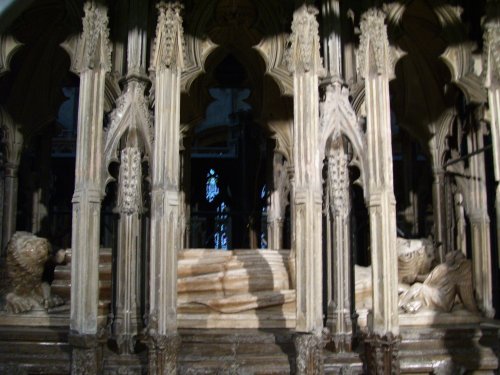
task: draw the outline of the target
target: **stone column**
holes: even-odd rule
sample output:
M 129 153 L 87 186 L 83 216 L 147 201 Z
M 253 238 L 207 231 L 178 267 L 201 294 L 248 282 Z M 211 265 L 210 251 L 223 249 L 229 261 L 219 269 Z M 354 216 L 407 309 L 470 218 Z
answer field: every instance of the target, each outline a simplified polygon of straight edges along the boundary
M 445 256 L 445 251 L 447 248 L 447 237 L 448 239 L 446 224 L 446 205 L 445 182 L 445 174 L 443 168 L 439 166 L 436 166 L 435 161 L 433 161 L 433 177 L 432 192 L 433 206 L 434 228 L 434 240 L 437 245 L 437 252 L 436 257 L 440 263 L 444 262 Z
M 471 231 L 473 274 L 474 289 L 476 300 L 481 311 L 488 317 L 493 318 L 495 313 L 493 308 L 492 301 L 491 256 L 490 231 L 490 221 L 487 209 L 487 197 L 484 153 L 479 153 L 469 158 L 470 182 L 471 191 L 469 192 L 470 198 L 470 205 L 468 215 L 470 221 Z M 482 126 L 480 122 L 467 136 L 468 150 L 473 152 L 484 148 L 484 136 Z
M 73 345 L 72 374 L 92 374 L 97 373 L 98 366 L 96 337 L 98 328 L 97 316 L 98 312 L 98 279 L 101 193 L 102 189 L 101 182 L 103 124 L 105 75 L 110 69 L 111 48 L 108 39 L 108 20 L 105 7 L 96 2 L 88 1 L 84 7 L 83 32 L 79 41 L 77 63 L 80 73 L 80 86 L 75 177 L 75 190 L 73 198 L 71 292 L 70 341 Z M 82 363 L 87 364 L 80 369 Z
M 47 132 L 40 136 L 38 147 L 37 157 L 35 163 L 37 171 L 35 175 L 35 189 L 32 195 L 32 221 L 31 232 L 40 236 L 45 237 L 49 234 L 48 213 L 50 182 L 50 169 L 52 141 L 53 132 Z
M 307 343 L 306 347 L 297 350 L 298 354 L 307 352 L 306 358 L 313 358 L 322 352 L 309 343 L 320 343 L 319 335 L 323 327 L 322 308 L 322 207 L 321 170 L 318 147 L 319 111 L 318 75 L 322 69 L 322 63 L 319 53 L 318 23 L 316 19 L 317 9 L 304 3 L 294 12 L 289 49 L 286 56 L 289 69 L 293 74 L 294 84 L 293 161 L 294 165 L 293 208 L 293 239 L 292 246 L 295 252 L 296 262 L 296 271 L 297 315 L 296 330 L 314 338 L 298 338 L 296 342 L 299 346 Z M 322 373 L 322 368 L 315 368 L 321 359 L 316 360 L 308 359 L 305 369 L 299 366 L 301 361 L 297 361 L 297 374 Z
M 181 211 L 180 218 L 181 230 L 180 228 L 181 238 L 180 248 L 183 249 L 190 246 L 190 239 L 191 223 L 190 225 L 191 213 L 190 201 L 191 193 L 191 140 L 183 138 L 186 140 L 180 142 L 180 151 L 181 155 L 180 157 L 181 165 L 180 176 L 181 180 L 180 197 L 180 205 Z
M 118 347 L 121 353 L 128 354 L 134 353 L 135 337 L 138 333 L 141 325 L 140 301 L 141 251 L 141 214 L 143 209 L 142 198 L 142 161 L 141 150 L 133 140 L 129 145 L 121 151 L 121 161 L 119 174 L 118 197 L 118 210 L 120 214 L 118 233 L 117 275 L 116 310 L 114 318 L 113 327 Z M 129 141 L 134 138 L 129 135 Z
M 494 173 L 496 185 L 496 197 L 495 201 L 496 213 L 496 220 L 497 242 L 500 242 L 500 61 L 498 57 L 500 53 L 500 22 L 496 19 L 492 17 L 493 19 L 486 23 L 484 37 L 484 60 L 483 65 L 486 72 L 485 77 L 485 85 L 488 90 L 488 99 L 491 121 L 490 127 L 493 150 Z M 497 249 L 499 262 L 498 267 L 500 267 L 500 245 Z M 493 4 L 495 2 L 489 1 Z
M 180 3 L 167 3 L 161 2 L 158 6 L 159 13 L 151 68 L 155 75 L 155 130 L 152 166 L 151 245 L 150 262 L 150 318 L 148 332 L 150 339 L 149 374 L 172 374 L 176 372 L 176 361 L 179 344 L 179 337 L 177 333 L 177 256 L 180 243 L 180 195 L 179 190 L 180 168 L 179 142 L 180 136 L 180 86 L 181 70 L 184 64 L 184 45 Z
M 327 190 L 329 205 L 328 209 L 331 220 L 331 237 L 332 263 L 326 266 L 332 271 L 326 282 L 333 286 L 331 296 L 329 293 L 328 314 L 327 324 L 330 329 L 335 346 L 335 350 L 339 352 L 350 351 L 351 347 L 352 331 L 350 294 L 351 288 L 350 235 L 350 226 L 349 215 L 351 206 L 350 202 L 348 164 L 347 156 L 344 152 L 344 146 L 341 136 L 335 140 L 328 156 Z
M 15 124 L 9 114 L 4 110 L 0 108 L 1 122 L 0 126 L 4 129 L 5 149 L 4 180 L 3 220 L 1 257 L 6 256 L 5 250 L 8 242 L 16 229 L 17 202 L 18 196 L 18 172 L 23 144 L 23 137 L 19 130 L 19 126 Z
M 110 160 L 114 159 L 117 153 L 115 148 L 125 141 L 125 146 L 121 151 L 119 175 L 117 211 L 120 215 L 118 227 L 118 240 L 116 276 L 116 302 L 113 326 L 113 332 L 120 354 L 133 354 L 136 341 L 136 337 L 142 327 L 141 314 L 141 283 L 145 276 L 142 251 L 144 249 L 142 232 L 143 228 L 143 173 L 142 168 L 143 154 L 147 158 L 151 157 L 150 122 L 148 106 L 144 92 L 149 80 L 146 75 L 147 25 L 148 4 L 139 0 L 130 0 L 128 12 L 127 67 L 124 90 L 117 102 L 117 107 L 111 115 L 112 120 L 108 129 L 106 140 L 106 171 Z
M 270 193 L 268 211 L 268 249 L 283 249 L 283 228 L 285 217 L 285 212 L 288 201 L 288 195 L 290 191 L 288 173 L 288 163 L 280 153 L 275 152 L 273 158 L 273 182 Z
M 358 62 L 361 76 L 365 79 L 365 101 L 367 117 L 368 182 L 368 207 L 370 222 L 370 240 L 372 269 L 373 303 L 372 319 L 370 326 L 370 338 L 367 342 L 368 358 L 377 358 L 369 363 L 370 373 L 398 373 L 399 361 L 393 353 L 397 352 L 397 340 L 392 339 L 399 334 L 397 283 L 397 271 L 395 203 L 393 188 L 389 79 L 392 74 L 392 58 L 387 36 L 384 13 L 374 8 L 363 14 L 360 26 L 361 32 Z M 387 350 L 382 347 L 384 342 L 390 342 Z

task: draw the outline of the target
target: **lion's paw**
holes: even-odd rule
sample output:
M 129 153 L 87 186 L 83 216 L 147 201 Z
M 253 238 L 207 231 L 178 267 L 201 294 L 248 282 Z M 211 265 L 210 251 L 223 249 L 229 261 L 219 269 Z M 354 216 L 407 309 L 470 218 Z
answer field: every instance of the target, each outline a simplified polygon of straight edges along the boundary
M 17 314 L 19 313 L 31 311 L 36 305 L 36 303 L 33 299 L 29 297 L 19 296 L 14 293 L 8 293 L 5 298 L 6 300 L 6 309 L 8 312 Z

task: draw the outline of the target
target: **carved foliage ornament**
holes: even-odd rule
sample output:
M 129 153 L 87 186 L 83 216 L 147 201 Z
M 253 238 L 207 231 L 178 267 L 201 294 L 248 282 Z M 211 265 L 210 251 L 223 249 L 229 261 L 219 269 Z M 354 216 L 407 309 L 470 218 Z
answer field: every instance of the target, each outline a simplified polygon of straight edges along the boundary
M 81 36 L 80 43 L 77 66 L 80 72 L 90 69 L 102 69 L 107 72 L 111 70 L 111 53 L 112 49 L 109 40 L 108 18 L 106 12 L 106 8 L 99 4 L 92 1 L 87 1 L 84 7 L 85 15 L 83 19 L 83 32 Z
M 361 33 L 360 42 L 357 59 L 358 65 L 358 72 L 364 79 L 368 78 L 371 74 L 392 75 L 392 70 L 396 57 L 391 51 L 388 41 L 387 32 L 387 28 L 384 22 L 385 18 L 385 14 L 381 11 L 376 9 L 371 9 L 363 14 L 360 24 Z
M 151 70 L 159 70 L 171 68 L 176 68 L 181 69 L 184 67 L 185 53 L 185 44 L 183 32 L 181 12 L 183 7 L 179 2 L 171 3 L 160 2 L 157 6 L 159 12 L 153 54 Z
M 349 202 L 349 180 L 347 164 L 348 165 L 347 155 L 346 155 L 340 150 L 336 150 L 338 151 L 328 157 L 328 195 L 330 203 L 330 208 L 334 216 L 348 217 L 350 205 Z
M 120 194 L 119 201 L 119 209 L 121 213 L 129 215 L 142 212 L 142 191 L 141 186 L 142 179 L 141 156 L 141 150 L 137 147 L 127 147 L 121 151 L 121 161 L 119 183 Z
M 484 39 L 484 54 L 483 61 L 485 68 L 485 83 L 487 87 L 500 84 L 500 25 L 492 22 L 487 24 L 485 28 Z
M 320 56 L 320 51 L 319 26 L 316 17 L 318 10 L 312 6 L 304 4 L 298 9 L 294 13 L 292 24 L 292 32 L 289 38 L 288 47 L 284 57 L 286 65 L 291 73 L 301 73 L 311 71 L 317 73 L 322 73 L 322 60 Z

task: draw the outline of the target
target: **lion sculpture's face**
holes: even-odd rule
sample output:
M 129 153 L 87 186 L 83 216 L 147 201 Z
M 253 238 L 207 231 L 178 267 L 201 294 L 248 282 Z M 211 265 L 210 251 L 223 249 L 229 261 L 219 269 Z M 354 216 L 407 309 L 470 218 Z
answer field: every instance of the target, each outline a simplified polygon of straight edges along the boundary
M 39 279 L 43 273 L 44 265 L 49 256 L 50 250 L 50 244 L 46 239 L 40 238 L 28 232 L 16 232 L 8 243 L 7 250 L 7 260 L 8 274 L 11 280 L 21 281 L 21 279 L 26 277 L 33 280 L 33 278 Z

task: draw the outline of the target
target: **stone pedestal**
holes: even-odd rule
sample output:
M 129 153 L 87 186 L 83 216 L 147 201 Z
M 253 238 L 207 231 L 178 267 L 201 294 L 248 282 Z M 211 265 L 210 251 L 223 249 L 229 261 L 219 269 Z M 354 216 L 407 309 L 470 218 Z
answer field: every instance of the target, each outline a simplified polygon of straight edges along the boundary
M 148 346 L 149 350 L 148 357 L 148 370 L 150 375 L 172 375 L 177 373 L 177 361 L 181 343 L 181 338 L 176 332 L 175 334 L 163 335 L 149 335 Z
M 323 357 L 322 353 L 324 345 L 323 337 L 315 334 L 296 334 L 294 337 L 294 343 L 296 351 L 296 375 L 321 375 L 324 373 L 323 362 Z
M 70 333 L 68 340 L 70 345 L 72 346 L 71 371 L 71 375 L 91 375 L 100 373 L 101 363 L 101 354 L 97 335 L 89 334 L 84 334 Z
M 399 353 L 400 338 L 389 333 L 387 335 L 381 336 L 377 334 L 372 334 L 365 339 L 365 361 L 367 368 L 367 373 L 375 375 L 385 375 L 400 374 L 398 351 Z

